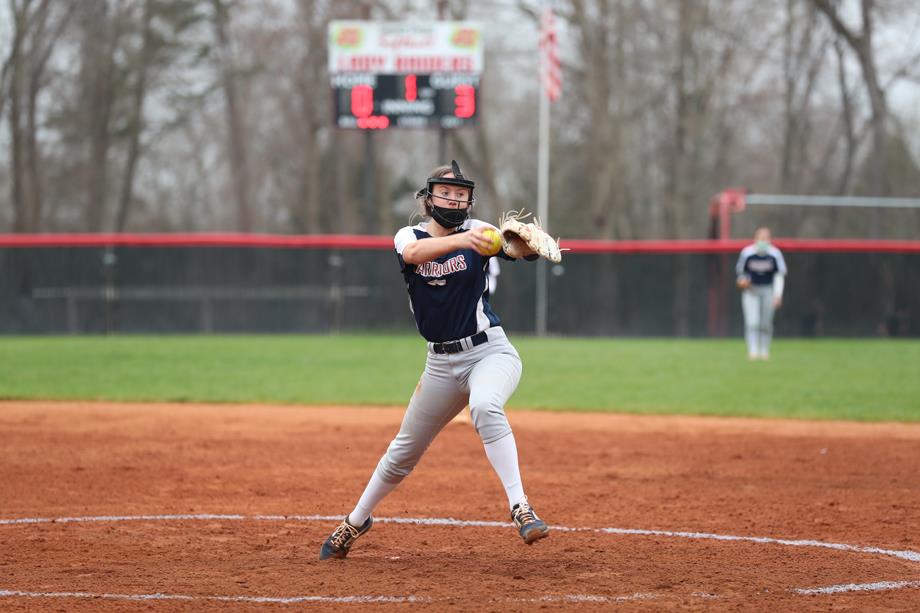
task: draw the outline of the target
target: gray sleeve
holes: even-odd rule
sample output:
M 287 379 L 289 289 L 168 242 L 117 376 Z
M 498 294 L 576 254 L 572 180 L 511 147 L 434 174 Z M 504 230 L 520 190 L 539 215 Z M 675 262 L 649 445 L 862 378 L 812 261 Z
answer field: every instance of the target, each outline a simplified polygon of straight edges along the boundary
M 742 250 L 737 261 L 735 271 L 736 269 L 736 276 L 741 276 L 744 272 L 744 268 L 747 257 L 746 250 Z
M 785 276 L 787 273 L 787 269 L 785 261 L 783 256 L 781 252 L 777 249 L 775 249 L 774 256 L 777 261 L 777 266 L 778 268 L 777 272 Z

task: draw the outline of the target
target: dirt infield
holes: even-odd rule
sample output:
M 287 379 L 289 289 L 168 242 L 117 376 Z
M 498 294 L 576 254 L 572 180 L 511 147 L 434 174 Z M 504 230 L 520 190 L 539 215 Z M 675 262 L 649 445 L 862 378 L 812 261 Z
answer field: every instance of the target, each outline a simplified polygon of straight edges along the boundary
M 344 561 L 317 561 L 318 548 L 338 517 L 350 509 L 399 424 L 402 409 L 0 402 L 0 610 L 132 611 L 345 609 L 464 610 L 606 609 L 908 610 L 920 605 L 920 425 L 835 423 L 514 412 L 510 415 L 520 449 L 524 481 L 535 508 L 555 529 L 549 538 L 527 548 L 508 523 L 504 494 L 470 425 L 450 424 L 413 473 L 376 511 L 379 521 Z

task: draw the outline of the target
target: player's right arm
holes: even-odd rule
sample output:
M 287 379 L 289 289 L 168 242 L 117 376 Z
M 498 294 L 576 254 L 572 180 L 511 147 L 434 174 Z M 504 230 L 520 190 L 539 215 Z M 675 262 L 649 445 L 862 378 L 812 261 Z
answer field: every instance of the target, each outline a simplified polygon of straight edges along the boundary
M 412 241 L 405 245 L 400 253 L 405 264 L 417 265 L 431 261 L 446 254 L 462 249 L 473 249 L 482 254 L 486 253 L 490 244 L 490 240 L 484 236 L 485 227 L 478 227 L 465 232 L 458 232 L 442 237 L 433 237 Z
M 747 249 L 743 249 L 740 254 L 735 267 L 736 272 L 736 276 L 740 277 L 741 275 L 745 274 L 745 268 L 748 255 Z
M 749 250 L 746 248 L 741 251 L 736 266 L 736 286 L 740 289 L 744 290 L 750 286 L 750 278 L 745 269 L 749 255 Z

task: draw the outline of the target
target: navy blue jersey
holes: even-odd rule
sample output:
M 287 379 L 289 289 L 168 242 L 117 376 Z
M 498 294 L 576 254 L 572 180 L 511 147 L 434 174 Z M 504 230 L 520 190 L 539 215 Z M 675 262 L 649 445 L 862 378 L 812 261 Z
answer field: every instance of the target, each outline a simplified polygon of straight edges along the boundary
M 773 283 L 774 275 L 778 273 L 785 276 L 787 272 L 785 261 L 780 250 L 769 244 L 765 253 L 758 253 L 755 243 L 745 247 L 741 252 L 736 267 L 737 275 L 747 274 L 750 278 L 751 284 L 755 286 L 768 285 Z
M 402 257 L 403 250 L 411 242 L 431 237 L 423 225 L 403 227 L 395 236 L 395 248 L 408 291 L 411 311 L 414 315 L 418 330 L 425 339 L 431 342 L 444 342 L 464 338 L 491 327 L 500 325 L 500 320 L 490 306 L 488 300 L 487 273 L 489 256 L 483 256 L 473 249 L 463 249 L 448 253 L 432 261 L 418 265 L 406 264 Z M 481 220 L 469 219 L 457 231 L 462 232 L 481 226 L 495 227 Z M 498 257 L 513 259 L 500 251 Z

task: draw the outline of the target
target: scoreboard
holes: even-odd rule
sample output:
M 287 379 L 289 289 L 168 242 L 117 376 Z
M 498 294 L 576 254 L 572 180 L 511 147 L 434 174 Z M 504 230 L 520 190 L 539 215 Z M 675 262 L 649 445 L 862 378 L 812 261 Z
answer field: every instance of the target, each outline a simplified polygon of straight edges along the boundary
M 333 21 L 329 27 L 329 71 L 333 100 L 334 123 L 337 127 L 370 130 L 393 128 L 455 128 L 475 124 L 478 116 L 480 82 L 482 67 L 482 44 L 479 25 L 473 22 L 389 22 Z
M 335 122 L 338 127 L 366 129 L 405 128 L 457 128 L 475 123 L 478 112 L 478 98 L 479 76 L 456 73 L 406 74 L 353 74 L 333 75 L 331 80 L 333 89 Z

